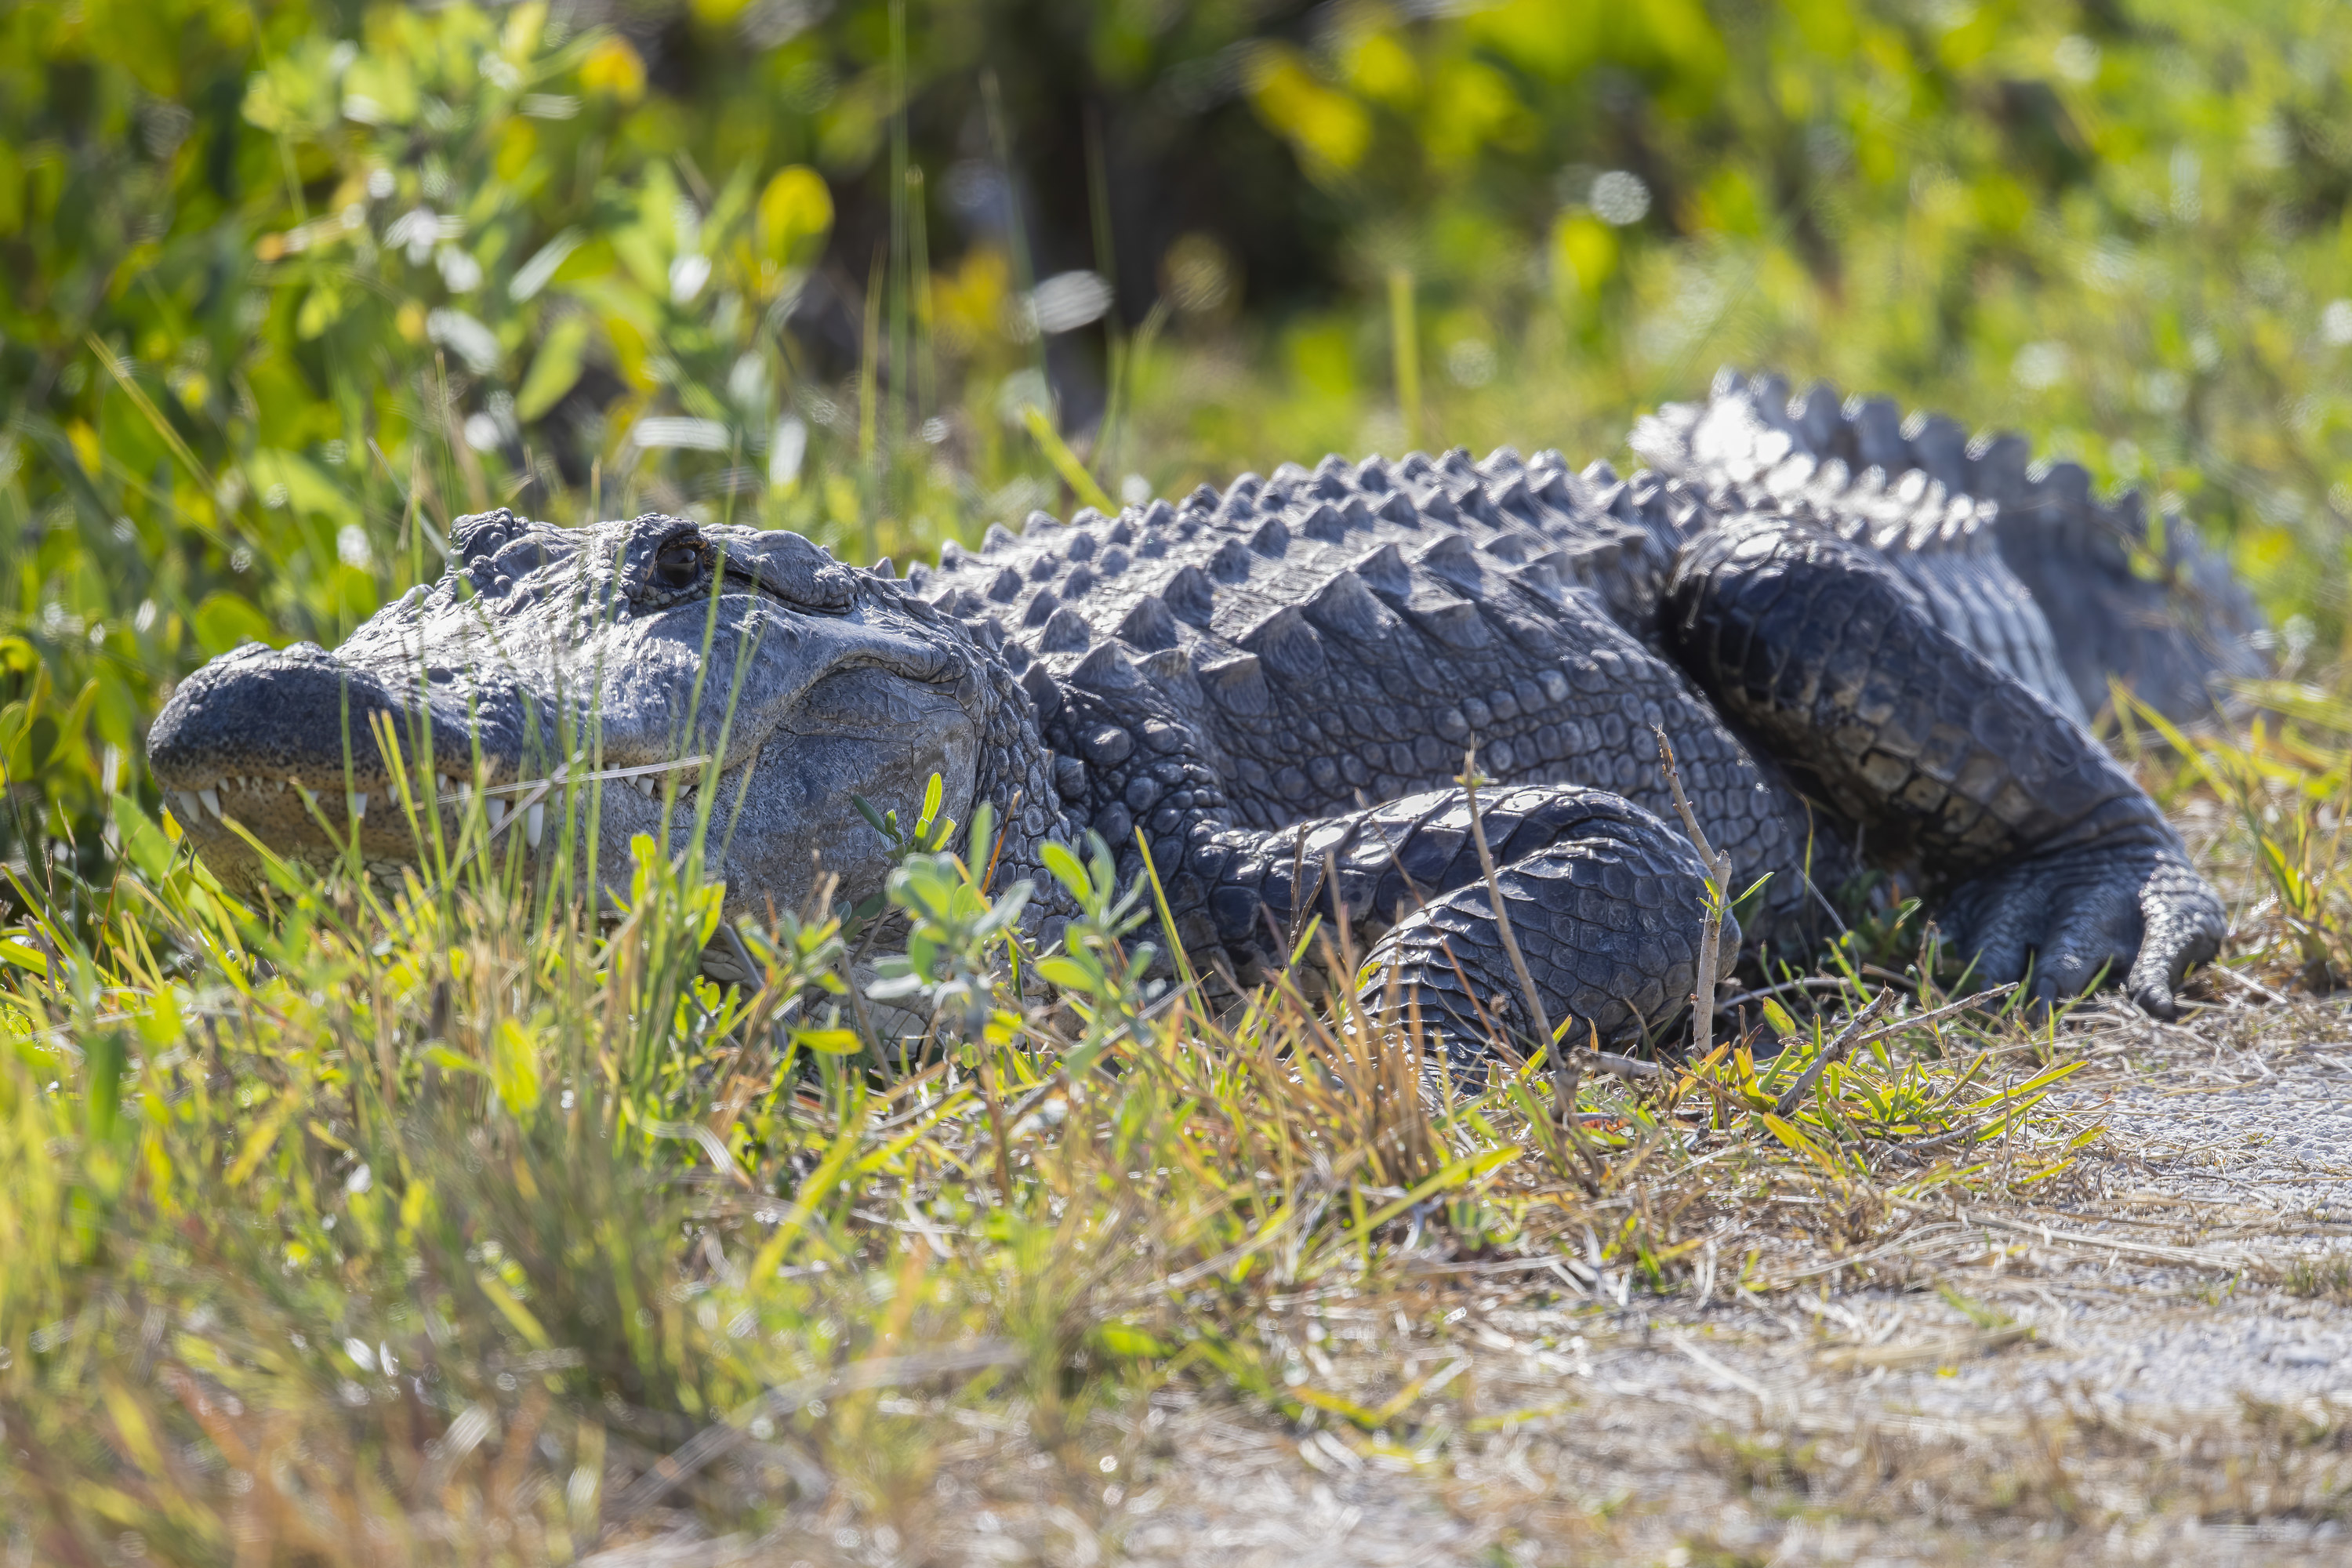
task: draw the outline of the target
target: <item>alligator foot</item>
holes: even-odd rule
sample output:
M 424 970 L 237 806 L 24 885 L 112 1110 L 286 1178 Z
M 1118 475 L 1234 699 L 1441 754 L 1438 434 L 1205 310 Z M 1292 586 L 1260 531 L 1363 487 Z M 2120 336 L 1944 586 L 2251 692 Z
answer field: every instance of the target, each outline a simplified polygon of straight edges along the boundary
M 1949 951 L 1976 962 L 1972 981 L 1989 985 L 2028 980 L 2036 1012 L 2086 989 L 2099 974 L 2122 975 L 2130 999 L 2157 1018 L 2170 1019 L 2179 1014 L 2175 994 L 2189 966 L 2212 957 L 2226 929 L 2226 917 L 2214 892 L 2192 868 L 2178 839 L 2168 832 L 2142 832 L 2125 839 L 2048 850 L 1988 870 L 1957 886 L 1939 917 L 1950 937 Z
M 1978 957 L 1979 976 L 1995 984 L 2024 978 L 2032 957 L 2033 994 L 2040 1005 L 2083 990 L 2103 972 L 2124 976 L 2133 1000 L 2158 1017 L 2176 1013 L 2173 992 L 2187 966 L 2213 953 L 2224 926 L 2217 898 L 2191 868 L 2183 844 L 2135 780 L 2075 723 L 1934 624 L 1913 590 L 1859 546 L 1811 525 L 1760 515 L 1730 522 L 1686 552 L 1670 594 L 1666 639 L 1728 718 L 1763 741 L 1803 789 L 1884 844 L 1907 846 L 1920 865 L 1957 891 L 1940 916 L 1959 958 Z

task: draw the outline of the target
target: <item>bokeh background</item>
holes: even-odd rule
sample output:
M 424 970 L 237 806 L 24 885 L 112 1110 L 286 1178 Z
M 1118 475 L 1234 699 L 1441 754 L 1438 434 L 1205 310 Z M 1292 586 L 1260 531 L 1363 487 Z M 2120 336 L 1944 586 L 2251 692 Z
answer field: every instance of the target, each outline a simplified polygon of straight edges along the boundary
M 1777 367 L 2016 427 L 2110 482 L 2169 492 L 2255 584 L 2306 668 L 2342 648 L 2352 450 L 2351 31 L 2325 0 L 687 0 L 415 5 L 228 0 L 16 0 L 0 9 L 0 690 L 5 854 L 104 862 L 107 794 L 142 788 L 139 736 L 174 678 L 244 639 L 335 641 L 387 598 L 436 574 L 450 518 L 497 504 L 562 521 L 656 509 L 802 530 L 857 559 L 919 554 L 1003 521 L 1347 452 L 1506 443 L 1610 458 L 1642 406 L 1701 393 L 1719 363 Z

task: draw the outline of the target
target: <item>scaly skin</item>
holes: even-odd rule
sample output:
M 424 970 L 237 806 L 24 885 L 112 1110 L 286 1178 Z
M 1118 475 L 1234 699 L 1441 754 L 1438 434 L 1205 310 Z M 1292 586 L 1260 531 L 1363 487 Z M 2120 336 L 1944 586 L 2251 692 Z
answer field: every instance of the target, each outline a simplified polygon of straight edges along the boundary
M 1664 640 L 1731 721 L 1790 763 L 1794 779 L 1895 850 L 1928 867 L 1951 893 L 1943 912 L 1958 952 L 1977 953 L 1985 976 L 2000 981 L 2022 974 L 2029 950 L 2039 954 L 2033 993 L 2043 1003 L 2084 989 L 2103 967 L 2125 974 L 2133 999 L 2167 1018 L 2186 967 L 2212 956 L 2227 923 L 2218 900 L 2190 866 L 2183 845 L 2150 799 L 2077 725 L 1931 623 L 1903 580 L 1865 551 L 1824 531 L 1752 515 L 1709 533 L 1685 551 L 1667 592 Z
M 1692 994 L 1704 879 L 1673 815 L 1652 731 L 1668 736 L 1703 830 L 1733 858 L 1735 888 L 1768 879 L 1743 919 L 1748 944 L 1803 949 L 1862 849 L 1949 889 L 1943 919 L 1993 981 L 2035 968 L 2045 994 L 2078 989 L 2103 962 L 2130 971 L 2134 997 L 2161 1014 L 2185 964 L 2210 952 L 2218 914 L 2158 814 L 2084 735 L 2043 614 L 1992 544 L 1993 510 L 1927 484 L 1853 484 L 1811 464 L 1809 489 L 1691 468 L 1704 488 L 1502 451 L 1474 466 L 1465 453 L 1283 468 L 1120 515 L 1033 520 L 898 581 L 842 566 L 801 539 L 652 518 L 569 532 L 499 515 L 461 522 L 449 578 L 387 610 L 339 651 L 240 652 L 191 678 L 156 724 L 150 756 L 205 852 L 233 862 L 236 847 L 197 795 L 225 777 L 294 775 L 334 805 L 345 794 L 340 705 L 353 691 L 410 730 L 481 736 L 482 783 L 532 779 L 600 736 L 575 770 L 719 755 L 721 813 L 710 853 L 735 911 L 798 903 L 822 871 L 862 897 L 887 866 L 845 795 L 909 804 L 935 768 L 959 816 L 980 798 L 1014 808 L 1002 880 L 1034 871 L 1044 842 L 1100 833 L 1133 877 L 1148 845 L 1185 945 L 1199 963 L 1245 987 L 1285 961 L 1307 910 L 1339 917 L 1375 962 L 1373 994 L 1402 986 L 1461 1043 L 1531 1025 L 1490 907 L 1499 889 L 1549 1021 L 1621 1047 L 1667 1026 Z M 629 833 L 688 831 L 641 793 L 551 840 L 620 864 Z M 263 838 L 301 851 L 307 826 L 267 789 L 233 795 Z M 1501 868 L 1492 890 L 1479 867 L 1458 774 L 1475 747 L 1486 833 Z M 367 853 L 397 858 L 403 825 L 366 819 Z M 366 743 L 352 750 L 350 788 L 388 777 Z M 1065 910 L 1040 900 L 1045 939 Z
M 1661 469 L 1707 493 L 1715 509 L 1727 514 L 1754 505 L 1810 517 L 1846 538 L 1864 537 L 1922 593 L 1937 625 L 2078 720 L 2108 705 L 2113 679 L 2177 723 L 2211 720 L 2227 695 L 2216 683 L 2262 676 L 2270 634 L 2252 597 L 2177 514 L 2151 530 L 2139 491 L 2101 500 L 2079 463 L 2033 464 L 2029 445 L 2017 434 L 1977 435 L 1940 414 L 1908 417 L 1887 397 L 1841 399 L 1820 383 L 1792 401 L 1784 379 L 1724 371 L 1705 405 L 1668 405 L 1637 424 L 1630 444 Z

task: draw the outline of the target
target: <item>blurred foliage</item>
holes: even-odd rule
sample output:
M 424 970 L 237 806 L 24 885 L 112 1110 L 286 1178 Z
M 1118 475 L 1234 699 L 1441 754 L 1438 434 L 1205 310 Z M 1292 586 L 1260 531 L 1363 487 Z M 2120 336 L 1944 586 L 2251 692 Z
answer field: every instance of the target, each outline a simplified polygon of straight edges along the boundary
M 0 739 L 13 856 L 104 864 L 108 794 L 140 788 L 139 735 L 173 679 L 245 638 L 336 640 L 390 595 L 435 573 L 450 516 L 499 503 L 563 521 L 655 508 L 801 529 L 856 557 L 917 552 L 1093 489 L 1127 499 L 1326 451 L 1506 441 L 1608 456 L 1639 405 L 1697 392 L 1718 362 L 1774 364 L 2017 426 L 2108 479 L 2179 492 L 2300 636 L 2341 645 L 2351 456 L 2347 83 L 2352 40 L 2321 0 L 2048 4 L 1518 0 L 1476 8 L 936 0 L 411 7 L 208 0 L 23 0 L 0 14 Z

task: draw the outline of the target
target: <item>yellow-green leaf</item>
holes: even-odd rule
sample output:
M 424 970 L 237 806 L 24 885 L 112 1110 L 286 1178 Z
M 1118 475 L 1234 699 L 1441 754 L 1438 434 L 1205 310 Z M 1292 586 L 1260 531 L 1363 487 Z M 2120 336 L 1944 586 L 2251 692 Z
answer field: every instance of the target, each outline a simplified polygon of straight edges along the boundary
M 535 420 L 546 413 L 578 382 L 591 331 L 591 318 L 583 312 L 563 316 L 550 329 L 516 397 L 516 415 L 524 421 Z
M 1066 990 L 1087 991 L 1093 989 L 1099 981 L 1097 973 L 1077 959 L 1065 955 L 1053 955 L 1039 961 L 1034 966 L 1037 973 L 1050 984 Z
M 808 166 L 794 164 L 781 171 L 770 180 L 757 201 L 755 223 L 761 250 L 766 258 L 780 266 L 790 265 L 814 240 L 821 239 L 832 227 L 835 209 L 824 178 Z
M 290 1089 L 275 1108 L 249 1133 L 242 1149 L 224 1178 L 226 1184 L 232 1187 L 241 1184 L 254 1171 L 274 1145 L 286 1121 L 296 1108 L 299 1090 Z
M 535 1350 L 550 1349 L 551 1340 L 539 1321 L 521 1301 L 515 1298 L 494 1275 L 486 1270 L 477 1274 L 478 1282 L 486 1296 L 529 1344 Z

